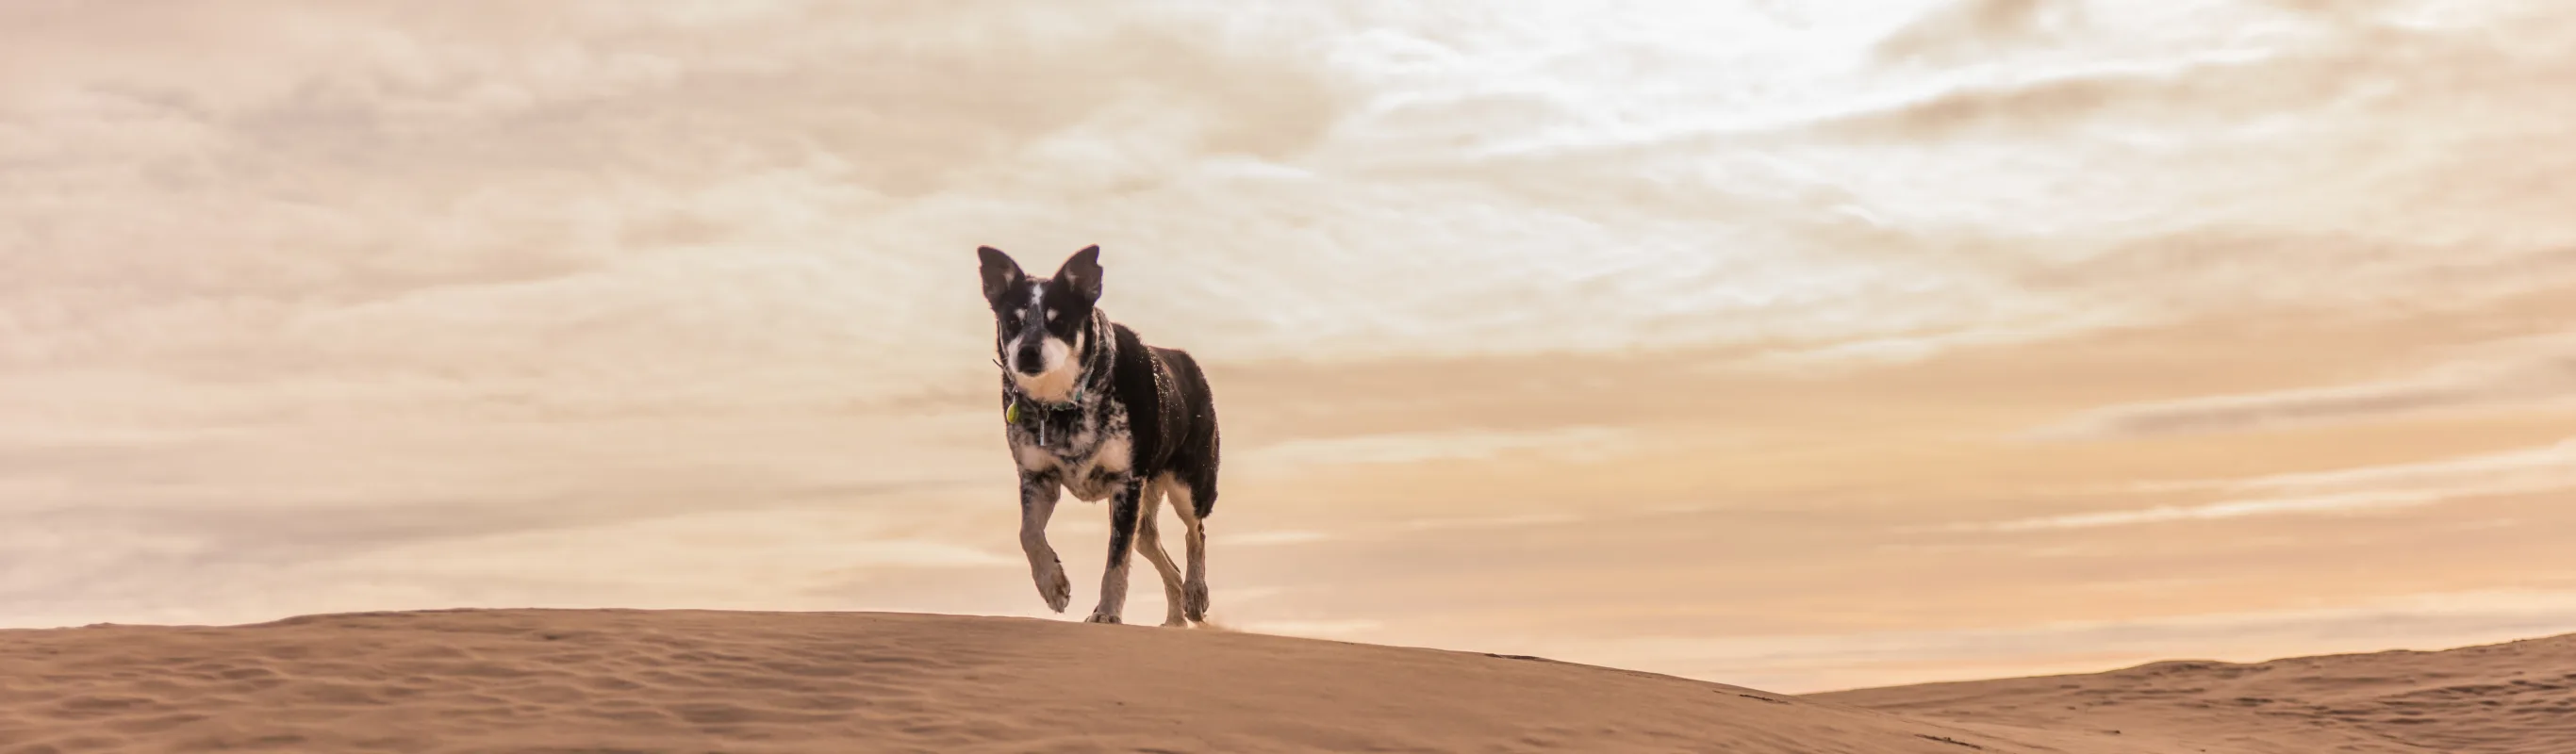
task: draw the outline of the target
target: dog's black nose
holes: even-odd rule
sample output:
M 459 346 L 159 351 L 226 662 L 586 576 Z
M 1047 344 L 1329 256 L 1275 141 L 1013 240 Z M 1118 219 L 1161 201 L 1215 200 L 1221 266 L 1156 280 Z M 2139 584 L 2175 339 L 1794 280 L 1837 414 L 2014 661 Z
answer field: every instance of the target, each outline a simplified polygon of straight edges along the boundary
M 1044 372 L 1044 365 L 1041 351 L 1036 345 L 1030 345 L 1019 348 L 1014 357 L 1015 365 L 1019 372 L 1030 375 L 1036 375 Z

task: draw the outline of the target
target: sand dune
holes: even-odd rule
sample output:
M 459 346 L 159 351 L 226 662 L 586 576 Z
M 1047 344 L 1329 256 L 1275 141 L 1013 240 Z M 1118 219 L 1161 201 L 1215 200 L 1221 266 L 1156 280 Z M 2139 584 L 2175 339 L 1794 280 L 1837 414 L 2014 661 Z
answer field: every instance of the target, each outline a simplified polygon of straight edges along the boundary
M 2372 751 L 2496 751 L 2565 751 L 2572 740 L 2567 671 L 2576 640 L 2444 653 L 2291 661 L 2254 666 L 2166 665 L 2099 676 L 1854 692 L 1819 701 L 1649 674 L 1523 658 L 1214 632 L 934 615 L 514 610 L 329 615 L 238 627 L 98 627 L 0 632 L 0 751 L 666 751 L 805 752 L 902 751 L 1627 751 L 2151 754 L 2165 752 Z
M 2576 751 L 2576 635 L 2438 652 L 2399 652 L 2287 659 L 2260 663 L 2164 662 L 2103 674 L 1970 682 L 1844 692 L 1810 697 L 1976 728 L 2109 731 L 2190 741 L 2195 751 L 2253 754 L 2332 752 L 2443 752 L 2449 754 L 2564 754 Z

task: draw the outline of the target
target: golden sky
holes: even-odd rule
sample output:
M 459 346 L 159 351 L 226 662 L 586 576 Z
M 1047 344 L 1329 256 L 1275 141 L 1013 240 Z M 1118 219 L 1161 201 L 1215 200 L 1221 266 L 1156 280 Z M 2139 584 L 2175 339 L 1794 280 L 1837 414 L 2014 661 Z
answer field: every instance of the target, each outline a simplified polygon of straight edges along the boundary
M 311 612 L 463 606 L 682 607 L 1043 614 L 1016 547 L 1016 511 L 972 249 L 990 243 L 1045 269 L 1080 246 L 1102 244 L 1111 315 L 1208 363 L 1226 427 L 1225 496 L 1211 522 L 1215 619 L 1240 630 L 1536 654 L 1796 691 L 1920 680 L 2470 642 L 2576 630 L 2576 101 L 2576 7 L 2550 0 L 1441 3 L 35 2 L 0 4 L 0 556 L 0 623 L 243 622 Z M 1087 605 L 1106 536 L 1100 506 L 1066 506 L 1052 531 Z M 1131 616 L 1161 609 L 1151 586 L 1136 589 Z

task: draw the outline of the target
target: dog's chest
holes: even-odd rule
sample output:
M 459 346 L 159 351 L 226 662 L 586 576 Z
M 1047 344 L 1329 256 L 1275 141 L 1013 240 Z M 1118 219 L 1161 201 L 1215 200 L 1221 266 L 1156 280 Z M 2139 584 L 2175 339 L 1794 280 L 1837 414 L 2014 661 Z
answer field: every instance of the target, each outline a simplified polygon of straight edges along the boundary
M 1018 465 L 1029 471 L 1055 471 L 1065 489 L 1078 499 L 1095 502 L 1106 499 L 1127 481 L 1132 465 L 1132 436 L 1126 411 L 1114 401 L 1102 401 L 1073 421 L 1045 426 L 1042 438 L 1039 427 L 1014 425 L 1009 434 Z

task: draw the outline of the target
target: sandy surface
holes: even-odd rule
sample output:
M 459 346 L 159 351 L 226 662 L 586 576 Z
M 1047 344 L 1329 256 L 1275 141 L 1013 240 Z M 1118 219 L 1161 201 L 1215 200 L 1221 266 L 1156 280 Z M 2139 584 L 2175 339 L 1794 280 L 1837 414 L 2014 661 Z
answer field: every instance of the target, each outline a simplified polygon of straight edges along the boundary
M 1863 706 L 1922 719 L 2003 730 L 2034 728 L 2138 735 L 2192 741 L 2191 751 L 2255 754 L 2331 752 L 2443 752 L 2449 754 L 2563 754 L 2576 751 L 2576 635 L 2438 652 L 2397 652 L 2288 659 L 2258 663 L 2164 662 L 2103 674 L 1952 683 L 1816 695 L 1809 698 Z
M 1960 754 L 1971 751 L 2088 754 L 2309 751 L 2565 752 L 2576 742 L 2568 674 L 2576 640 L 2454 652 L 2288 661 L 2255 666 L 2169 665 L 2105 675 L 1855 692 L 1820 700 L 1538 659 L 1350 644 L 1222 632 L 932 615 L 628 611 L 463 611 L 322 616 L 240 627 L 101 627 L 0 632 L 0 751 L 871 751 L 1681 751 Z

